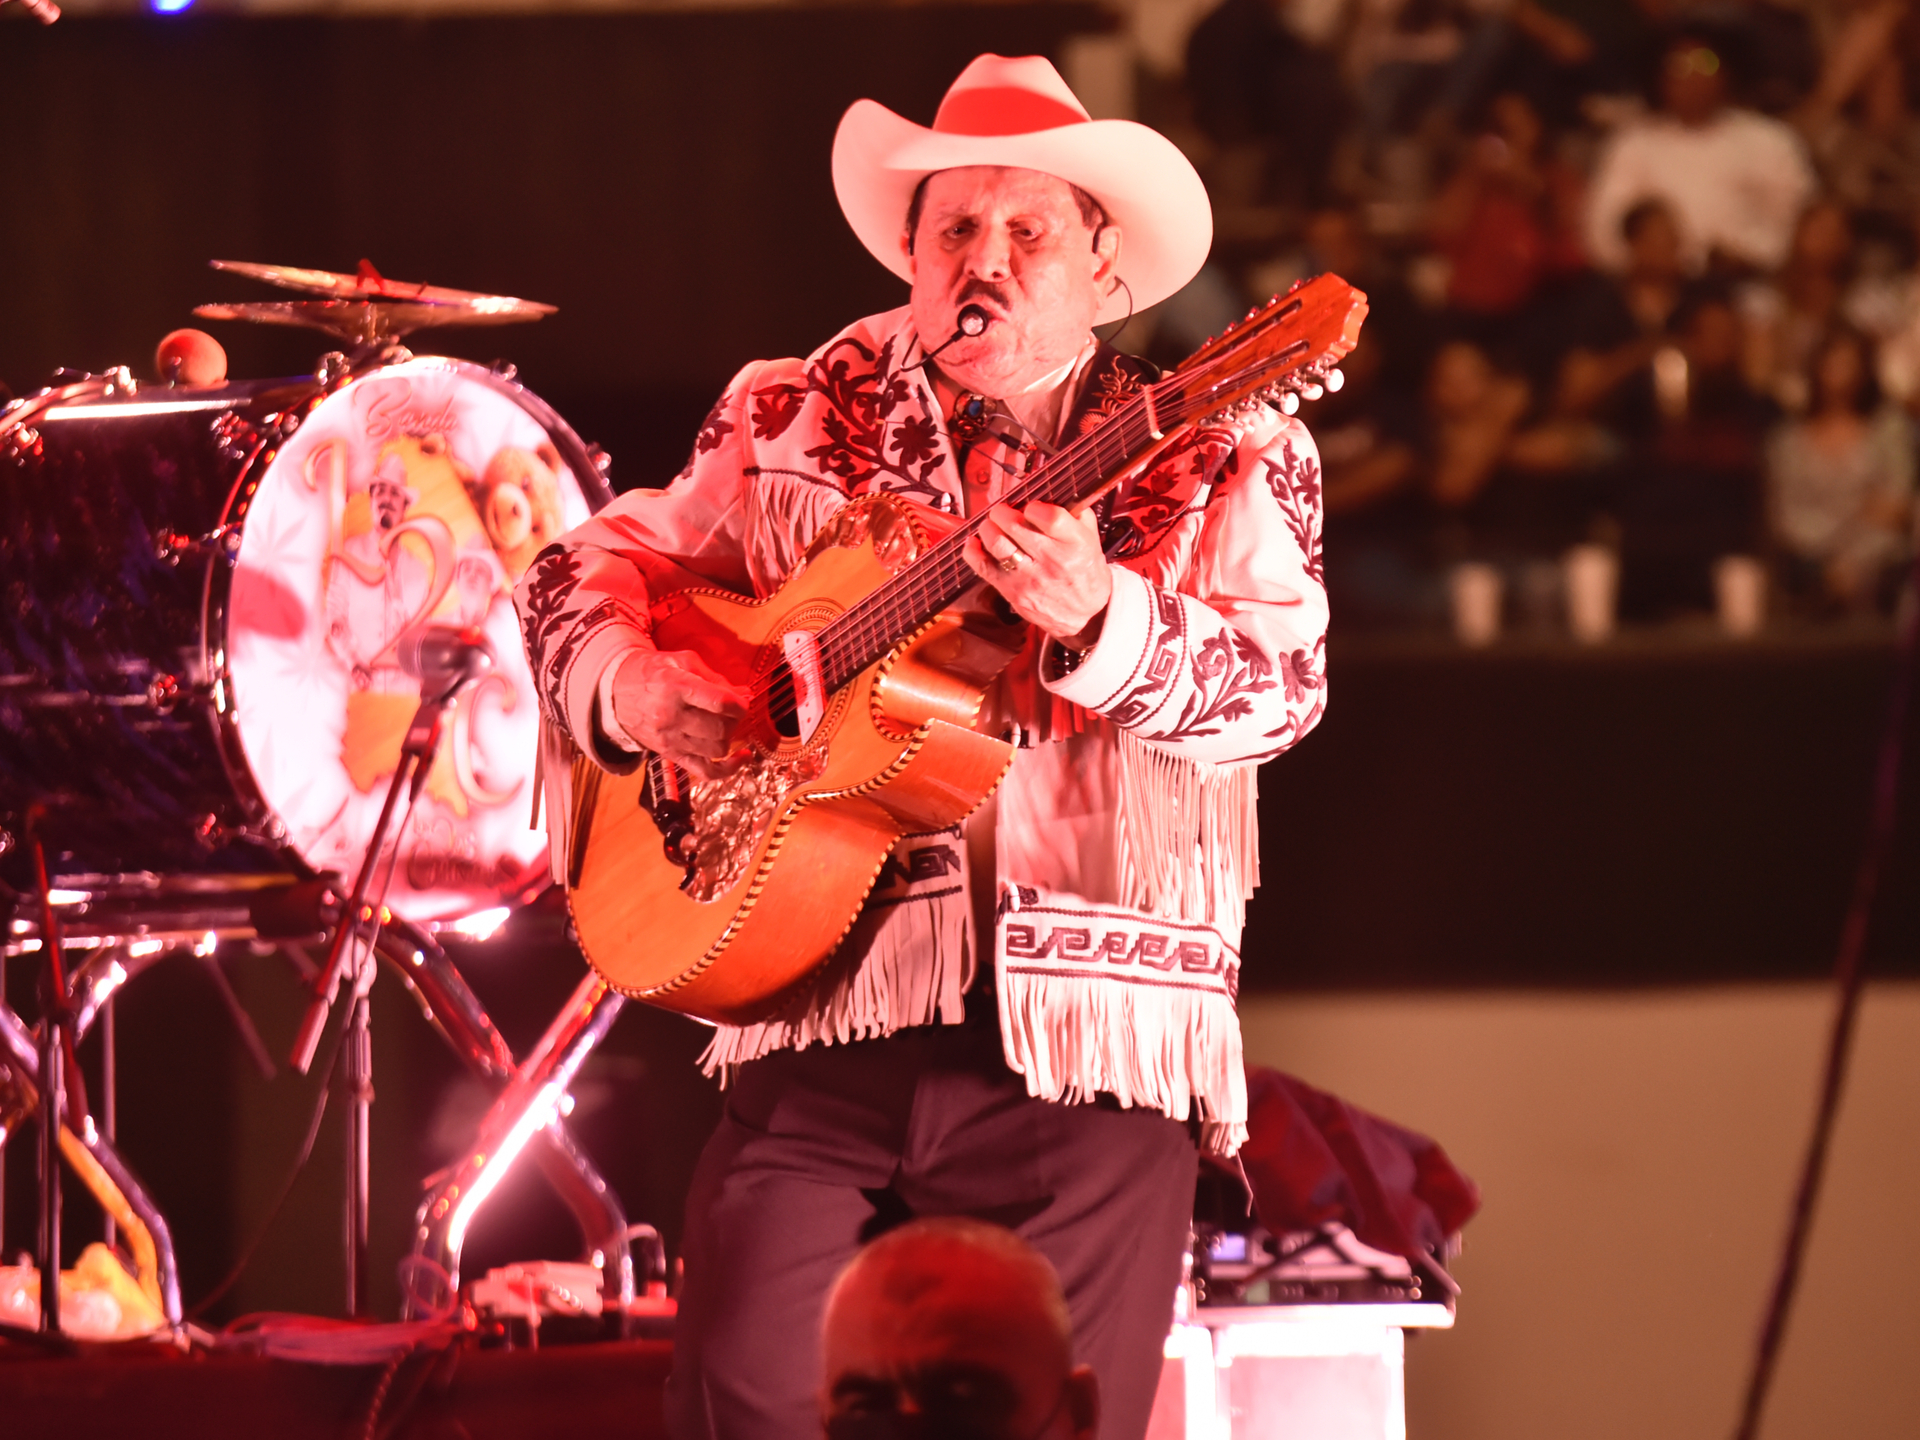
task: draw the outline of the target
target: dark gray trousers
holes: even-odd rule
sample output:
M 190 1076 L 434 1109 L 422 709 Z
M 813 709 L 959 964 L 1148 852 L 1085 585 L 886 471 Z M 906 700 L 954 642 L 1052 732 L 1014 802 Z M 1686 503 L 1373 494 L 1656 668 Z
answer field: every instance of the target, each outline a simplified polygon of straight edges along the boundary
M 918 1027 L 883 1039 L 777 1053 L 741 1067 L 719 1128 L 703 1152 L 689 1196 L 682 1251 L 685 1267 L 666 1410 L 675 1440 L 811 1440 L 819 1435 L 820 1312 L 831 1281 L 864 1241 L 913 1216 L 963 1214 L 1007 1225 L 1044 1252 L 1061 1276 L 1074 1323 L 1076 1356 L 1097 1371 L 1102 1400 L 1101 1440 L 1141 1440 L 1147 1427 L 1192 1211 L 1197 1159 L 1187 1124 L 1106 1103 L 1066 1105 L 1034 1100 L 1004 1063 L 990 996 L 972 995 L 965 1025 Z

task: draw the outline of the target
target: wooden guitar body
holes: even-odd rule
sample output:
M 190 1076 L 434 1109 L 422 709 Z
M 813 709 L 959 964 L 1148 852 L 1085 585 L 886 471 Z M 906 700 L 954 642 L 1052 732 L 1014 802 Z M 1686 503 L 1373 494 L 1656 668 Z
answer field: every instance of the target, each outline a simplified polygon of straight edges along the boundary
M 754 757 L 732 776 L 694 784 L 685 799 L 692 832 L 666 836 L 657 818 L 659 767 L 617 777 L 577 760 L 569 897 L 575 928 L 587 958 L 614 988 L 655 1005 L 714 1021 L 745 1024 L 765 1017 L 823 964 L 849 929 L 898 837 L 955 825 L 993 791 L 1012 761 L 1011 745 L 973 729 L 985 689 L 1024 643 L 1024 630 L 983 612 L 944 611 L 830 694 L 808 735 L 764 693 L 787 659 L 786 636 L 814 632 L 897 575 L 957 522 L 951 517 L 895 495 L 871 495 L 848 503 L 810 544 L 805 561 L 778 591 L 758 602 L 713 589 L 666 596 L 653 605 L 654 644 L 662 651 L 692 650 L 726 678 L 757 696 L 740 730 Z

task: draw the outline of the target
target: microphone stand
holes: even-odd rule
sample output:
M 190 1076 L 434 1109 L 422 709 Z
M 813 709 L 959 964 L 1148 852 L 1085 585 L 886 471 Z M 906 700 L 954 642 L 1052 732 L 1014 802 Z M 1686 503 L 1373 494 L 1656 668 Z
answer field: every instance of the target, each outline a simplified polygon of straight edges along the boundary
M 403 788 L 409 816 L 421 793 L 437 749 L 445 716 L 463 686 L 478 675 L 468 668 L 451 675 L 435 675 L 423 680 L 422 699 L 403 740 L 399 760 L 350 897 L 338 921 L 325 965 L 314 983 L 313 994 L 293 1046 L 290 1062 L 301 1075 L 308 1071 L 342 981 L 352 979 L 351 1011 L 340 1038 L 343 1074 L 349 1092 L 344 1229 L 345 1285 L 349 1317 L 364 1318 L 368 1315 L 370 1124 L 373 1098 L 369 992 L 377 969 L 374 941 L 387 916 L 384 903 L 398 857 L 399 842 L 378 881 L 376 893 L 370 894 Z

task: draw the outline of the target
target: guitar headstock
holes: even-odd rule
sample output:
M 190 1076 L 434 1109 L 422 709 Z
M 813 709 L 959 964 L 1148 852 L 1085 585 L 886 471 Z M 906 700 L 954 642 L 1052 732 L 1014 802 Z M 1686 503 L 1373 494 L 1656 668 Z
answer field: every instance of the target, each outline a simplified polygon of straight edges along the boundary
M 1337 363 L 1353 349 L 1369 309 L 1365 294 L 1330 272 L 1299 283 L 1257 308 L 1202 346 L 1156 387 L 1156 401 L 1163 411 L 1176 396 L 1192 412 L 1218 417 L 1270 403 L 1292 415 L 1302 397 L 1314 399 L 1341 386 Z

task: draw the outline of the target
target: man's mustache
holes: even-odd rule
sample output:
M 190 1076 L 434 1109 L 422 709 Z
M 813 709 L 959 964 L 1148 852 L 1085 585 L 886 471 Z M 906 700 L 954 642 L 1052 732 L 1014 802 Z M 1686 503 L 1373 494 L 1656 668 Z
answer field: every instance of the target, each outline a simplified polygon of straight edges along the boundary
M 956 308 L 963 307 L 969 302 L 981 299 L 988 300 L 1004 316 L 1010 311 L 1010 299 L 1001 286 L 973 278 L 963 286 L 956 298 Z

